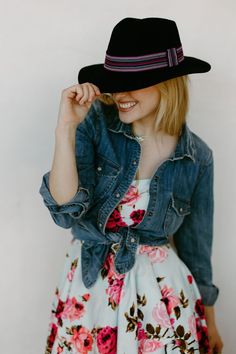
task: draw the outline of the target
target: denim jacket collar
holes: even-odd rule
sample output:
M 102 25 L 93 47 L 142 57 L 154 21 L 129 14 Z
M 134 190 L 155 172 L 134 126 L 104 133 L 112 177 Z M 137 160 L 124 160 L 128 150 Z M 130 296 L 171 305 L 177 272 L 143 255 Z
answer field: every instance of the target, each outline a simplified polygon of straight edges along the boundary
M 183 125 L 181 134 L 177 144 L 175 150 L 170 157 L 174 159 L 178 158 L 182 158 L 185 156 L 190 157 L 195 163 L 195 159 L 196 149 L 190 128 L 189 129 L 188 125 L 186 121 Z M 116 109 L 116 113 L 114 115 L 114 119 L 110 122 L 108 124 L 108 129 L 116 133 L 122 133 L 127 136 L 133 138 L 134 136 L 133 132 L 132 131 L 132 123 L 126 123 L 122 122 L 119 118 L 118 112 Z

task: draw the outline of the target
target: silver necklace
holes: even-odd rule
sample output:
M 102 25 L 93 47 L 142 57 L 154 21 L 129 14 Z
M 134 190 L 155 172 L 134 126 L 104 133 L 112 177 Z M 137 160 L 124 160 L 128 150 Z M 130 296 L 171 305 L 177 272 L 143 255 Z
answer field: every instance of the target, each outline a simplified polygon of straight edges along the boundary
M 141 142 L 143 141 L 145 137 L 149 137 L 147 136 L 144 135 L 140 136 L 135 136 L 136 139 Z

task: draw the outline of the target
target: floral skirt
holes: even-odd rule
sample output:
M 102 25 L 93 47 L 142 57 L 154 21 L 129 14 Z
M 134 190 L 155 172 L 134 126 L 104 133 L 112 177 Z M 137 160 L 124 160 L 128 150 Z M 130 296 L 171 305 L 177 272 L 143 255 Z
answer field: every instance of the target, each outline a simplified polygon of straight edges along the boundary
M 160 246 L 154 246 L 138 245 L 135 264 L 131 270 L 124 274 L 117 274 L 114 267 L 114 254 L 112 249 L 108 254 L 94 286 L 88 289 L 83 285 L 81 270 L 81 240 L 73 239 L 66 254 L 64 268 L 53 298 L 50 320 L 46 342 L 45 354 L 73 354 L 77 353 L 86 354 L 141 354 L 152 353 L 156 354 L 185 353 L 210 353 L 210 349 L 205 315 L 200 293 L 194 278 L 187 266 L 180 259 L 170 243 Z

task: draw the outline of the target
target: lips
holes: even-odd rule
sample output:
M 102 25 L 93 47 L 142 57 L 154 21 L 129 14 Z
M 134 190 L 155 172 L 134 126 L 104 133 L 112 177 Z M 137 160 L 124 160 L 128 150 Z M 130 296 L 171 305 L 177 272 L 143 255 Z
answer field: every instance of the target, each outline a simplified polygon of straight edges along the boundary
M 122 111 L 129 111 L 135 107 L 137 103 L 137 102 L 132 101 L 128 101 L 124 102 L 120 101 L 118 103 L 119 110 Z

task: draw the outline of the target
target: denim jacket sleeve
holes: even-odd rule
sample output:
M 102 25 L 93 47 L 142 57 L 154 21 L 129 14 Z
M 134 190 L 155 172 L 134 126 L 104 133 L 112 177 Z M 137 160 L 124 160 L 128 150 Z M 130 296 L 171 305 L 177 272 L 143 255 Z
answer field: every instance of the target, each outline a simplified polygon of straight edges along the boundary
M 74 222 L 82 217 L 86 213 L 93 201 L 94 179 L 94 142 L 93 142 L 96 130 L 95 128 L 94 119 L 96 112 L 93 105 L 91 105 L 86 117 L 77 127 L 76 132 L 76 139 L 75 150 L 76 162 L 80 183 L 76 193 L 72 199 L 66 203 L 59 205 L 52 196 L 49 189 L 49 179 L 50 171 L 46 172 L 43 176 L 39 192 L 43 198 L 43 202 L 48 209 L 55 223 L 62 228 L 70 228 Z M 89 179 L 84 177 L 86 172 L 89 176 Z
M 182 224 L 173 236 L 174 243 L 176 247 L 179 256 L 187 266 L 193 275 L 198 286 L 202 299 L 203 305 L 209 306 L 213 306 L 217 299 L 219 292 L 219 288 L 212 283 L 212 268 L 211 259 L 213 236 L 214 192 L 214 163 L 212 150 L 210 150 L 210 155 L 206 162 L 201 166 L 196 186 L 191 199 L 191 213 L 186 216 Z

